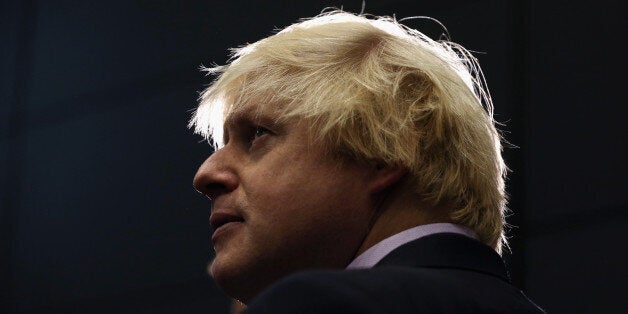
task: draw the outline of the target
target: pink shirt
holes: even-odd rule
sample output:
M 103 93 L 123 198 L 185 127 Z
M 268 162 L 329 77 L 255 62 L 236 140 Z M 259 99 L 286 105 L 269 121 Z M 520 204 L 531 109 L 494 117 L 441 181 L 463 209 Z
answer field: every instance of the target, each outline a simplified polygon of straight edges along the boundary
M 425 236 L 437 233 L 456 233 L 477 239 L 476 233 L 470 229 L 460 225 L 449 223 L 433 223 L 419 226 L 408 229 L 387 238 L 374 245 L 355 258 L 347 267 L 347 269 L 371 268 L 392 251 L 402 245 Z

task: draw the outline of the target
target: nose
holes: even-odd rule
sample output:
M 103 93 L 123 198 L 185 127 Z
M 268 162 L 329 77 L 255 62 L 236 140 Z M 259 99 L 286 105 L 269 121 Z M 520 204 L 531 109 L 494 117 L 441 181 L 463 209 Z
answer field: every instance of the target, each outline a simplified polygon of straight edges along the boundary
M 238 178 L 234 168 L 232 166 L 228 161 L 234 159 L 226 158 L 224 148 L 212 154 L 199 168 L 194 178 L 193 183 L 194 188 L 199 192 L 205 195 L 212 200 L 214 200 L 219 196 L 230 192 L 236 189 L 238 185 Z

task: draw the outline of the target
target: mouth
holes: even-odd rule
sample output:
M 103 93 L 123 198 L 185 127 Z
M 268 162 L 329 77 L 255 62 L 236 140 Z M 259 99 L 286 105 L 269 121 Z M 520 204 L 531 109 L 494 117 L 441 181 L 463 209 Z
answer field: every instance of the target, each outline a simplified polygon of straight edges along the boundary
M 210 215 L 210 225 L 214 232 L 220 228 L 221 227 L 227 224 L 237 222 L 244 222 L 244 219 L 240 216 L 231 214 L 216 212 Z
M 225 213 L 215 212 L 210 215 L 210 225 L 213 230 L 212 238 L 212 242 L 216 245 L 218 239 L 233 231 L 245 221 L 243 217 L 236 215 Z

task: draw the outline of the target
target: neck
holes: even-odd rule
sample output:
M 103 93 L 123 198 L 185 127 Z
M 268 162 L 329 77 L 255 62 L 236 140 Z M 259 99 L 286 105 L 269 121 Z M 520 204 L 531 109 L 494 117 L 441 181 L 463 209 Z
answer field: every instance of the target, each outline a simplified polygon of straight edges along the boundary
M 383 240 L 402 231 L 418 226 L 432 223 L 443 222 L 451 222 L 448 216 L 448 211 L 444 208 L 436 208 L 424 202 L 418 201 L 416 195 L 410 191 L 406 184 L 399 187 L 384 198 L 379 207 L 375 209 L 374 220 L 355 256 L 356 257 L 371 247 Z

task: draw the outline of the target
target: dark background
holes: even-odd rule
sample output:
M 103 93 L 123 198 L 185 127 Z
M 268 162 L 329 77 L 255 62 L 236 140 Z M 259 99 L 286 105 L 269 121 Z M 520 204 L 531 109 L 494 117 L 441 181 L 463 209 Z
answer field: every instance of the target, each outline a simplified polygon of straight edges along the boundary
M 212 150 L 185 126 L 200 90 L 211 81 L 197 70 L 201 64 L 225 63 L 228 49 L 267 36 L 276 27 L 284 27 L 302 17 L 317 15 L 324 7 L 344 5 L 344 10 L 360 11 L 361 1 L 138 1 L 11 1 L 1 3 L 0 114 L 0 313 L 227 313 L 229 301 L 204 271 L 211 257 L 208 201 L 193 191 L 191 182 L 196 169 Z M 622 1 L 431 1 L 367 1 L 367 13 L 403 17 L 428 14 L 446 24 L 453 40 L 477 52 L 493 96 L 497 114 L 506 138 L 515 146 L 504 151 L 512 171 L 508 184 L 511 197 L 512 253 L 506 256 L 515 283 L 550 313 L 628 313 L 625 230 L 628 226 L 626 176 L 626 119 L 621 108 L 626 106 L 626 53 L 621 46 L 628 30 Z M 437 37 L 441 31 L 432 23 L 411 20 L 405 24 Z

